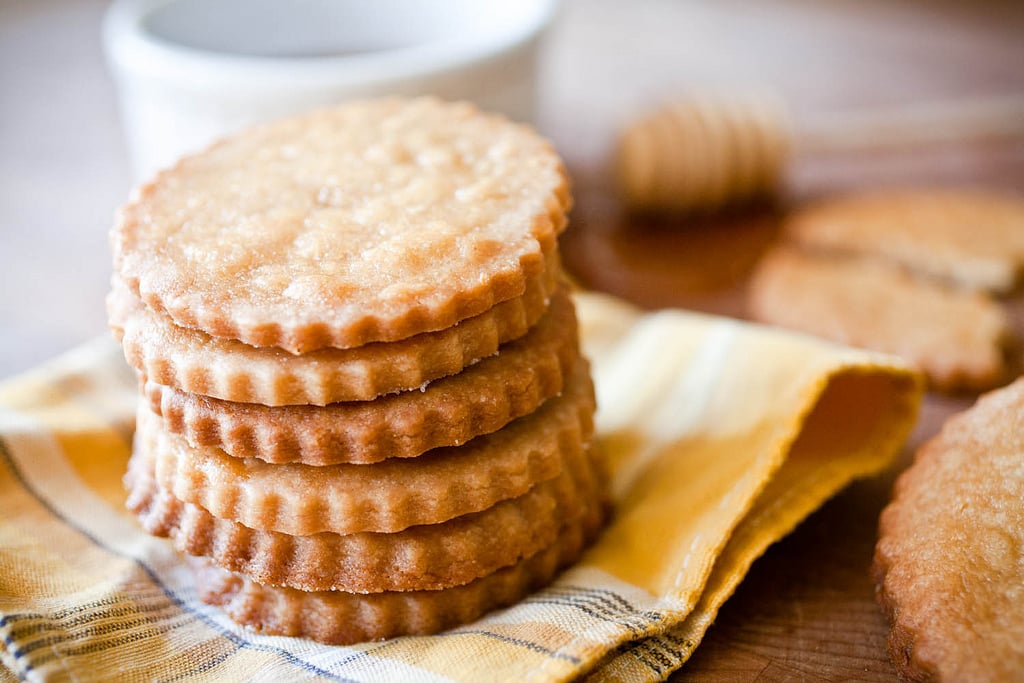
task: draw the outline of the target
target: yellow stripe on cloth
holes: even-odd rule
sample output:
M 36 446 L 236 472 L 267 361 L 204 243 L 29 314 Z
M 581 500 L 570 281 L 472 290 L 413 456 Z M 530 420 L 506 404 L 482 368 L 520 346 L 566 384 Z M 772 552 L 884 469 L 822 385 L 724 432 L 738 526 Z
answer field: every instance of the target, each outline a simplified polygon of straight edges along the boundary
M 878 472 L 898 452 L 914 421 L 921 394 L 919 378 L 898 360 L 726 319 L 676 312 L 646 314 L 603 295 L 577 294 L 584 349 L 592 359 L 599 400 L 598 437 L 612 464 L 616 516 L 594 547 L 552 585 L 511 607 L 444 634 L 340 647 L 250 633 L 198 600 L 187 569 L 166 541 L 149 537 L 123 508 L 122 480 L 138 386 L 112 341 L 100 340 L 0 388 L 0 663 L 25 680 L 193 679 L 197 680 L 560 681 L 588 673 L 596 680 L 660 680 L 687 661 L 719 608 L 761 553 L 852 479 Z

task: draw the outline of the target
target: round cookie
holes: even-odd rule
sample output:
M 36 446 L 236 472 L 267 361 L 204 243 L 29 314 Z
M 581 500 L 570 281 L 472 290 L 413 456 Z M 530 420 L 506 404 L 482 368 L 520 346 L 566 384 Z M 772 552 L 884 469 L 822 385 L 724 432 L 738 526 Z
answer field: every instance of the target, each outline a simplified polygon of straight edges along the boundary
M 290 405 L 325 405 L 333 402 L 370 400 L 385 394 L 415 389 L 437 378 L 455 374 L 479 360 L 495 353 L 502 344 L 521 337 L 541 318 L 558 286 L 560 268 L 556 252 L 551 253 L 543 276 L 528 279 L 525 294 L 500 303 L 478 315 L 441 330 L 423 333 L 400 341 L 373 343 L 349 349 L 326 348 L 298 355 L 276 348 L 257 348 L 238 341 L 213 337 L 197 330 L 180 327 L 161 314 L 145 307 L 116 276 L 107 303 L 110 326 L 122 345 L 127 362 L 152 381 L 187 392 L 234 402 L 256 403 L 269 406 Z
M 797 211 L 786 221 L 785 230 L 791 239 L 809 246 L 887 258 L 916 273 L 948 281 L 964 288 L 1004 293 L 1013 289 L 1024 271 L 1024 198 L 1007 193 L 970 189 L 928 188 L 901 188 L 858 193 L 821 200 Z
M 160 418 L 143 405 L 138 412 L 135 451 L 150 451 L 155 459 L 159 485 L 183 501 L 201 506 L 217 517 L 234 520 L 248 527 L 299 535 L 328 531 L 343 534 L 365 531 L 394 532 L 417 524 L 433 524 L 486 508 L 502 500 L 522 495 L 533 485 L 558 475 L 568 454 L 585 448 L 593 429 L 594 394 L 588 364 L 580 358 L 562 396 L 546 401 L 538 410 L 511 423 L 495 433 L 480 436 L 461 446 L 436 449 L 414 458 L 394 458 L 371 464 L 306 465 L 298 463 L 272 464 L 253 458 L 235 458 L 214 447 L 193 448 L 181 437 L 164 431 Z
M 525 292 L 527 279 L 545 270 L 545 255 L 554 249 L 570 203 L 567 179 L 561 161 L 549 143 L 527 128 L 463 103 L 445 103 L 433 98 L 407 100 L 395 98 L 350 103 L 253 128 L 185 159 L 140 188 L 121 212 L 112 233 L 116 273 L 144 303 L 184 326 L 258 346 L 276 346 L 298 354 L 326 347 L 349 348 L 376 341 L 392 341 L 451 326 Z
M 771 249 L 761 260 L 749 283 L 748 310 L 755 320 L 808 333 L 845 344 L 898 355 L 923 370 L 932 386 L 945 391 L 990 389 L 1005 380 L 1009 370 L 1007 349 L 1010 337 L 1010 322 L 1006 310 L 984 293 L 937 286 L 928 280 L 917 278 L 886 261 L 819 253 L 783 244 Z
M 340 645 L 407 635 L 426 635 L 469 622 L 494 609 L 511 604 L 550 582 L 562 568 L 575 561 L 595 535 L 605 516 L 605 505 L 596 503 L 579 516 L 565 521 L 553 543 L 531 557 L 463 585 L 439 590 L 390 592 L 361 594 L 333 591 L 306 592 L 290 588 L 265 586 L 244 576 L 226 571 L 204 558 L 189 558 L 200 599 L 209 604 L 219 606 L 234 621 L 264 634 L 305 637 L 324 643 Z
M 178 551 L 209 558 L 222 568 L 238 572 L 264 585 L 285 586 L 305 591 L 336 590 L 357 593 L 439 589 L 461 585 L 531 556 L 553 542 L 561 524 L 578 516 L 602 494 L 598 463 L 592 465 L 584 451 L 569 453 L 562 473 L 554 479 L 537 484 L 522 496 L 500 502 L 487 509 L 441 523 L 414 526 L 395 533 L 364 532 L 344 535 L 327 532 L 298 536 L 249 528 L 231 520 L 219 519 L 197 505 L 183 503 L 156 483 L 153 456 L 143 451 L 132 456 L 125 482 L 129 492 L 127 505 L 150 534 L 171 537 Z
M 530 413 L 546 400 L 561 392 L 577 358 L 577 329 L 573 306 L 566 290 L 553 297 L 548 313 L 524 336 L 501 347 L 501 352 L 475 363 L 459 373 L 430 382 L 421 389 L 392 394 L 369 401 L 334 403 L 323 406 L 270 406 L 229 402 L 188 393 L 147 381 L 142 391 L 154 412 L 162 415 L 165 429 L 184 436 L 192 447 L 215 446 L 236 457 L 256 457 L 271 463 L 300 462 L 311 465 L 346 463 L 368 464 L 395 457 L 412 457 L 434 448 L 462 444 L 479 435 L 496 431 L 514 419 Z
M 911 467 L 898 478 L 891 503 L 882 513 L 873 569 L 877 585 L 876 596 L 892 621 L 888 650 L 901 674 L 909 680 L 984 681 L 1018 680 L 1024 666 L 1024 521 L 1024 379 L 982 397 L 973 408 L 948 420 L 940 434 L 920 448 Z

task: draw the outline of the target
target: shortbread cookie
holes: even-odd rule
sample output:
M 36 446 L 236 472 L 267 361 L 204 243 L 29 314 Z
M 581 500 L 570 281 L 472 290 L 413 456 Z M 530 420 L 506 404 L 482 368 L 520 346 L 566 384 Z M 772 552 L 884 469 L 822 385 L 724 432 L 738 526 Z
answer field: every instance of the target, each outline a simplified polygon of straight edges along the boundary
M 412 459 L 390 459 L 367 465 L 343 464 L 320 467 L 298 464 L 270 464 L 254 458 L 235 458 L 214 447 L 192 448 L 182 437 L 165 432 L 158 417 L 144 406 L 139 409 L 136 449 L 154 452 L 159 484 L 183 501 L 197 504 L 219 518 L 235 520 L 253 529 L 273 530 L 298 536 L 327 531 L 344 534 L 366 531 L 393 532 L 418 524 L 433 524 L 486 508 L 502 500 L 523 495 L 532 485 L 558 476 L 566 455 L 583 448 L 592 433 L 593 389 L 587 364 L 580 359 L 563 395 L 545 402 L 536 412 L 515 421 L 496 432 L 478 437 L 462 446 L 437 449 Z
M 305 592 L 289 588 L 264 586 L 246 577 L 223 570 L 205 559 L 189 558 L 195 577 L 200 598 L 210 604 L 220 606 L 234 621 L 265 634 L 306 637 L 328 644 L 349 644 L 406 635 L 426 635 L 469 622 L 494 609 L 514 603 L 551 581 L 560 569 L 575 561 L 599 529 L 604 517 L 604 507 L 596 506 L 564 525 L 554 543 L 529 558 L 464 585 L 440 590 L 356 594 L 338 591 Z
M 218 519 L 199 506 L 183 503 L 156 485 L 153 457 L 141 451 L 133 456 L 125 482 L 129 490 L 127 507 L 139 517 L 145 529 L 155 535 L 172 537 L 178 550 L 193 555 L 210 557 L 221 567 L 243 574 L 262 584 L 286 586 L 303 590 L 341 590 L 360 593 L 393 590 L 431 590 L 461 585 L 534 554 L 553 542 L 561 524 L 578 516 L 586 505 L 593 505 L 599 492 L 595 474 L 584 453 L 567 453 L 564 470 L 557 478 L 538 484 L 518 498 L 503 501 L 487 509 L 438 524 L 414 526 L 397 533 L 318 534 L 294 536 L 271 531 L 252 530 L 236 522 Z
M 179 391 L 147 381 L 143 389 L 153 411 L 163 416 L 166 429 L 183 435 L 192 446 L 216 446 L 237 457 L 257 457 L 272 463 L 301 462 L 317 466 L 341 463 L 372 463 L 393 457 L 410 457 L 438 447 L 462 444 L 481 434 L 493 432 L 518 417 L 531 413 L 544 401 L 561 392 L 577 358 L 577 332 L 573 304 L 564 290 L 552 300 L 551 309 L 526 336 L 503 346 L 500 353 L 475 364 L 460 373 L 431 382 L 423 390 L 393 394 L 370 401 L 329 404 L 325 406 L 287 406 L 275 407 L 222 401 Z
M 270 405 L 324 405 L 333 402 L 367 400 L 386 394 L 418 388 L 427 382 L 456 373 L 480 359 L 494 354 L 501 345 L 524 335 L 543 315 L 560 278 L 557 251 L 551 252 L 543 276 L 529 278 L 524 295 L 504 301 L 482 313 L 443 330 L 424 333 L 396 342 L 373 343 L 350 349 L 323 349 L 299 355 L 275 348 L 259 348 L 177 326 L 165 316 L 149 310 L 115 276 L 107 305 L 110 324 L 130 364 L 152 381 L 187 392 L 232 401 Z
M 1004 379 L 1007 373 L 1005 346 L 1010 333 L 1006 312 L 986 295 L 942 287 L 932 282 L 919 280 L 888 264 L 859 259 L 828 257 L 779 246 L 764 257 L 750 284 L 750 312 L 757 320 L 807 332 L 846 344 L 896 354 L 923 369 L 932 385 L 944 390 L 989 388 Z
M 920 189 L 884 190 L 824 200 L 796 212 L 787 222 L 786 231 L 792 239 L 808 245 L 888 258 L 914 271 L 950 281 L 964 287 L 1004 293 L 1014 288 L 1024 270 L 1024 198 L 989 191 L 933 188 Z
M 913 465 L 898 479 L 890 505 L 882 512 L 874 565 L 878 600 L 890 617 L 889 651 L 899 671 L 908 680 L 983 681 L 1019 681 L 1024 667 L 1024 461 L 1024 379 L 981 398 L 973 408 L 948 420 L 940 434 L 919 449 Z
M 121 212 L 112 234 L 116 274 L 152 309 L 166 313 L 179 325 L 197 328 L 215 336 L 302 353 L 325 347 L 349 348 L 377 341 L 391 341 L 445 328 L 524 293 L 527 281 L 544 270 L 546 254 L 555 249 L 557 234 L 564 229 L 570 198 L 563 164 L 549 143 L 526 127 L 481 112 L 471 105 L 422 98 L 354 102 L 253 128 L 184 159 L 140 188 Z

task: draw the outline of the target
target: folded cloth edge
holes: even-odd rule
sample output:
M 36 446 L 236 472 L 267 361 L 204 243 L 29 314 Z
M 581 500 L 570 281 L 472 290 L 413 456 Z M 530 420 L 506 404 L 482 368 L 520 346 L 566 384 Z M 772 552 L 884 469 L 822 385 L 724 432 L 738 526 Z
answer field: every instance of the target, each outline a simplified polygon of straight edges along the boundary
M 0 402 L 7 402 L 9 406 L 13 396 L 18 410 L 33 410 L 30 393 L 14 391 L 9 391 L 11 387 L 16 385 L 22 388 L 40 382 L 45 383 L 46 379 L 54 373 L 86 369 L 90 358 L 96 357 L 99 353 L 104 352 L 111 346 L 111 342 L 105 339 L 87 345 L 37 369 L 26 374 L 6 381 L 0 387 Z M 853 362 L 846 370 L 859 367 L 868 359 L 876 360 L 888 370 L 911 373 L 902 364 L 893 362 L 892 358 L 856 351 L 849 357 L 857 360 L 861 365 Z M 849 351 L 841 347 L 835 347 L 838 356 L 845 356 Z M 626 304 L 609 299 L 609 303 L 613 303 L 628 307 Z M 920 388 L 917 387 L 916 400 L 920 400 Z M 790 528 L 800 521 L 801 517 L 792 521 Z M 824 378 L 822 383 L 826 386 L 830 378 Z M 789 528 L 779 533 L 779 537 L 788 532 Z M 729 592 L 738 584 L 738 577 Z M 810 508 L 816 508 L 821 500 Z M 764 544 L 765 549 L 773 541 Z M 46 407 L 37 404 L 36 408 Z M 763 547 L 757 554 L 763 553 Z M 750 558 L 748 565 L 754 559 Z M 841 368 L 834 372 L 840 372 Z

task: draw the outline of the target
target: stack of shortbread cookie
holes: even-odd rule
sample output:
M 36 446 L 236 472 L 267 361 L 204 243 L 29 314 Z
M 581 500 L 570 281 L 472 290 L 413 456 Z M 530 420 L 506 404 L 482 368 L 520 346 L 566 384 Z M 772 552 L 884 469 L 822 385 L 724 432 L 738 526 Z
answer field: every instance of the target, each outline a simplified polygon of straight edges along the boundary
M 200 594 L 241 623 L 266 632 L 340 643 L 441 630 L 516 600 L 576 559 L 603 521 L 607 498 L 604 468 L 591 441 L 594 400 L 588 365 L 579 355 L 573 304 L 560 278 L 557 242 L 570 202 L 564 168 L 550 145 L 528 129 L 468 106 L 425 99 L 357 102 L 252 129 L 188 158 L 142 187 L 122 210 L 112 236 L 116 268 L 109 306 L 111 324 L 142 386 L 135 445 L 126 480 L 130 507 L 148 530 L 192 556 Z

